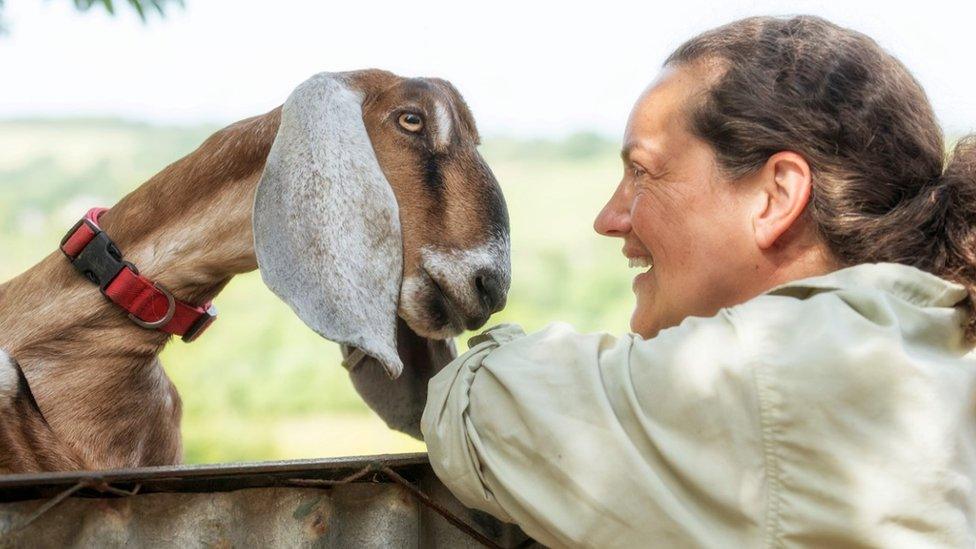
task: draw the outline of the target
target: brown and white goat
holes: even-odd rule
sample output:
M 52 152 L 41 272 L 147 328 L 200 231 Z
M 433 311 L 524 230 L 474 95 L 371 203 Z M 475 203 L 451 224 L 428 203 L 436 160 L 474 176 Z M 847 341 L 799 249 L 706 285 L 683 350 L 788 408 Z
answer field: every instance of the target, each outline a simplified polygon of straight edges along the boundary
M 453 86 L 440 79 L 405 79 L 382 70 L 317 74 L 297 88 L 282 108 L 226 127 L 121 200 L 101 217 L 100 225 L 138 269 L 187 303 L 208 302 L 237 274 L 259 268 L 267 285 L 316 332 L 343 345 L 355 386 L 389 425 L 416 435 L 428 377 L 454 355 L 450 336 L 483 325 L 490 314 L 503 306 L 510 278 L 507 210 L 495 178 L 477 151 L 478 133 L 469 110 Z M 54 251 L 38 264 L 0 287 L 0 472 L 131 467 L 176 463 L 181 460 L 180 398 L 156 357 L 170 336 L 137 326 L 74 268 L 60 251 Z

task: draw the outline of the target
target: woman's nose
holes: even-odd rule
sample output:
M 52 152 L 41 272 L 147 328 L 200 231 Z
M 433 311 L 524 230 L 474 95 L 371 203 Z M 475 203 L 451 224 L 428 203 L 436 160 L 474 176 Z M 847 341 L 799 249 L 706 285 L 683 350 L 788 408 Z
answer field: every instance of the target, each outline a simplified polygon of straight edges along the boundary
M 630 203 L 625 188 L 625 184 L 621 183 L 613 194 L 610 199 L 597 216 L 594 222 L 594 230 L 601 235 L 612 237 L 623 237 L 631 231 Z

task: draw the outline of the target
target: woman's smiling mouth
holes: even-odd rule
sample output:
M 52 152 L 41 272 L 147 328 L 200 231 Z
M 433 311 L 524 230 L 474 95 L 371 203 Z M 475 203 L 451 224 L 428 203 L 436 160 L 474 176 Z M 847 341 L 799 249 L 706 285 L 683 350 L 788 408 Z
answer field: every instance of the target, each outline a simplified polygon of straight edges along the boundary
M 651 257 L 647 256 L 648 257 L 629 257 L 629 268 L 653 268 L 653 261 Z
M 646 270 L 636 275 L 632 282 L 632 291 L 637 292 L 638 290 L 637 285 L 642 279 L 647 277 L 653 269 L 653 257 L 649 256 L 638 256 L 628 257 L 629 261 L 629 267 L 632 268 L 646 269 Z

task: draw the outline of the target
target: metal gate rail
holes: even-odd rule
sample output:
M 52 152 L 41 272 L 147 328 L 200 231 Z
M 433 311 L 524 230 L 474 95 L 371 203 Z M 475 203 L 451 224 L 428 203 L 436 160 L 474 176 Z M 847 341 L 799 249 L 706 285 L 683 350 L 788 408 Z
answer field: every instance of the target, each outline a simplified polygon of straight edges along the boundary
M 393 483 L 399 486 L 420 505 L 432 511 L 482 546 L 495 548 L 532 547 L 534 542 L 515 527 L 500 523 L 482 513 L 463 508 L 439 483 L 430 470 L 426 453 L 252 463 L 144 468 L 104 471 L 88 471 L 0 476 L 0 504 L 30 500 L 48 499 L 30 514 L 5 528 L 0 525 L 0 542 L 21 537 L 36 521 L 68 498 L 87 498 L 126 497 L 156 493 L 218 493 L 253 488 L 277 488 L 286 487 L 327 489 L 358 483 Z M 422 488 L 425 483 L 432 489 L 425 492 Z

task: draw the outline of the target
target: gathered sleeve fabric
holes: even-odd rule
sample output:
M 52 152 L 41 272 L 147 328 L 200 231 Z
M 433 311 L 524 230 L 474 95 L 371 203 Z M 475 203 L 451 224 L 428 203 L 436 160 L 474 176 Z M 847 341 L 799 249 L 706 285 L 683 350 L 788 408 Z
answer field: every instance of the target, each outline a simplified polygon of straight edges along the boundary
M 712 319 L 693 318 L 646 341 L 634 335 L 578 334 L 565 324 L 554 324 L 530 336 L 514 325 L 501 325 L 472 340 L 472 348 L 431 379 L 422 428 L 434 471 L 464 504 L 520 525 L 530 536 L 549 546 L 627 547 L 644 546 L 762 546 L 766 502 L 765 444 L 756 386 L 748 357 L 743 354 L 732 313 L 724 311 Z

